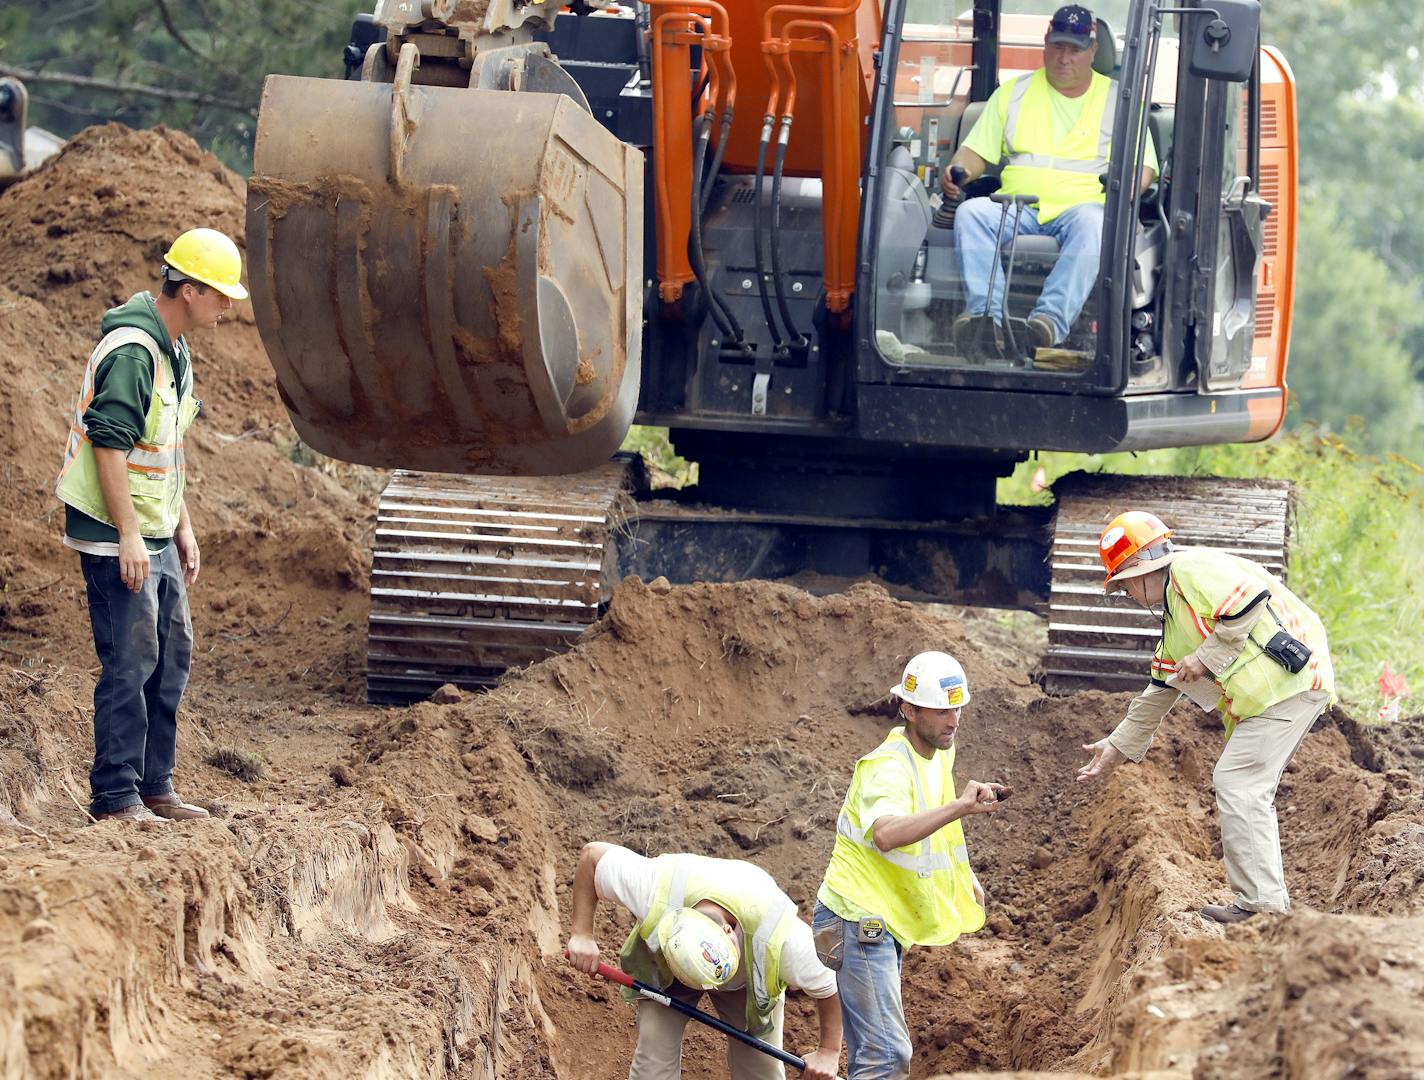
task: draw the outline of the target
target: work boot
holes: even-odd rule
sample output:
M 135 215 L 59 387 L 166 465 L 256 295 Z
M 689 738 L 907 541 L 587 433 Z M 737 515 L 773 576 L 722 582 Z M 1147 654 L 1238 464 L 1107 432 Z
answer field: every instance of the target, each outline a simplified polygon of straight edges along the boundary
M 189 820 L 209 817 L 209 811 L 202 807 L 186 803 L 174 793 L 161 795 L 142 796 L 144 806 L 154 814 L 169 820 Z
M 1254 916 L 1257 912 L 1242 908 L 1233 902 L 1225 905 L 1206 905 L 1200 911 L 1200 915 L 1209 920 L 1225 925 L 1243 922 Z
M 167 823 L 146 806 L 140 803 L 131 805 L 116 811 L 93 814 L 95 821 L 115 820 L 130 823 Z
M 954 345 L 961 349 L 968 344 L 975 321 L 983 317 L 966 312 L 956 318 L 951 328 L 951 339 Z
M 1031 357 L 1039 349 L 1052 348 L 1057 342 L 1057 333 L 1052 323 L 1047 317 L 1040 315 L 1031 315 L 1027 321 L 1030 332 L 1029 352 Z

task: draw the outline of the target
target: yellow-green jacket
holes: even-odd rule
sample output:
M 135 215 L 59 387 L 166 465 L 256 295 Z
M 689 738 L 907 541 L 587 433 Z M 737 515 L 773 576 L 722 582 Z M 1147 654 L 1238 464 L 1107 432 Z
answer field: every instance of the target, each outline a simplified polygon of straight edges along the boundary
M 201 406 L 193 394 L 191 357 L 183 337 L 171 344 L 150 294 L 142 292 L 106 314 L 102 324 L 104 336 L 89 358 L 71 419 L 56 495 L 67 506 L 66 533 L 82 541 L 117 542 L 114 520 L 100 488 L 94 446 L 125 450 L 130 496 L 142 533 L 151 550 L 160 549 L 177 528 L 185 486 L 184 436 Z
M 656 857 L 657 876 L 653 903 L 645 918 L 631 931 L 620 953 L 620 967 L 629 975 L 658 989 L 666 989 L 675 981 L 661 957 L 661 945 L 657 937 L 658 922 L 666 912 L 710 900 L 729 911 L 737 921 L 742 970 L 746 983 L 746 1031 L 761 1038 L 772 1030 L 774 1008 L 787 989 L 780 970 L 781 947 L 797 915 L 795 905 L 766 872 L 749 863 L 690 854 L 667 854 Z M 624 1000 L 637 1000 L 637 992 L 624 990 Z
M 1322 689 L 1334 695 L 1334 678 L 1325 629 L 1318 616 L 1285 585 L 1256 563 L 1210 547 L 1179 550 L 1169 566 L 1162 637 L 1150 666 L 1153 685 L 1166 687 L 1181 660 L 1197 651 L 1221 623 L 1241 618 L 1263 605 L 1238 654 L 1216 677 L 1221 693 L 1217 706 L 1229 737 L 1237 723 L 1301 692 Z M 1299 673 L 1291 673 L 1264 652 L 1262 646 L 1283 628 L 1313 651 L 1309 663 Z
M 918 812 L 932 808 L 925 797 L 931 770 L 938 774 L 940 796 L 936 805 L 946 805 L 956 797 L 953 780 L 954 749 L 940 750 L 929 760 L 920 757 L 903 733 L 903 727 L 895 727 L 881 745 L 859 760 L 839 816 L 835 844 L 818 900 L 842 918 L 854 921 L 867 915 L 881 916 L 900 945 L 943 945 L 984 926 L 985 912 L 974 898 L 972 875 L 961 821 L 952 822 L 916 844 L 883 852 L 876 847 L 869 828 L 874 822 L 861 820 L 867 806 L 866 792 L 900 788 L 904 805 Z

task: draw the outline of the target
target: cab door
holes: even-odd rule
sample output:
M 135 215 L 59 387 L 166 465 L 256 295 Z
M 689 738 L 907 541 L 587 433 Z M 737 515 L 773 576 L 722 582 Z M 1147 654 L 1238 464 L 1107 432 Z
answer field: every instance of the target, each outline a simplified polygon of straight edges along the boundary
M 1194 31 L 1183 35 L 1185 46 L 1179 73 L 1174 185 L 1171 210 L 1172 232 L 1179 242 L 1168 282 L 1169 331 L 1166 350 L 1195 373 L 1198 392 L 1215 392 L 1239 386 L 1251 367 L 1256 333 L 1256 293 L 1271 204 L 1260 195 L 1259 144 L 1260 88 L 1258 34 L 1250 7 L 1232 28 L 1239 46 L 1250 46 L 1250 63 L 1234 72 L 1203 61 L 1200 47 L 1209 15 L 1193 15 Z
M 1220 161 L 1219 182 L 1213 191 L 1203 190 L 1203 206 L 1215 213 L 1203 213 L 1200 223 L 1199 249 L 1203 265 L 1212 267 L 1212 281 L 1204 298 L 1199 334 L 1198 369 L 1201 386 L 1210 392 L 1238 386 L 1251 365 L 1256 323 L 1256 291 L 1264 245 L 1266 219 L 1272 208 L 1259 192 L 1258 144 L 1259 84 L 1254 78 L 1248 86 L 1216 82 L 1208 87 L 1208 162 Z

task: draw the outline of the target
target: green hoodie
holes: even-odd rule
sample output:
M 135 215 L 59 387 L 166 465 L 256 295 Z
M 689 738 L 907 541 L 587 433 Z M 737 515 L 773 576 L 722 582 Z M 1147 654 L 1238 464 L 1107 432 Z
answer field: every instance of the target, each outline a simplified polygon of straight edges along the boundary
M 140 345 L 124 345 L 98 361 L 94 381 L 94 395 L 83 417 L 84 429 L 94 447 L 118 449 L 128 453 L 142 433 L 153 394 L 154 364 L 147 351 Z M 135 294 L 127 303 L 106 312 L 101 322 L 101 335 L 120 327 L 138 327 L 148 332 L 166 353 L 173 368 L 175 380 L 181 385 L 191 356 L 185 339 L 180 336 L 175 347 L 158 312 L 153 295 L 146 291 Z M 118 530 L 66 504 L 66 535 L 80 541 L 118 543 Z M 163 551 L 172 538 L 144 538 L 150 552 Z

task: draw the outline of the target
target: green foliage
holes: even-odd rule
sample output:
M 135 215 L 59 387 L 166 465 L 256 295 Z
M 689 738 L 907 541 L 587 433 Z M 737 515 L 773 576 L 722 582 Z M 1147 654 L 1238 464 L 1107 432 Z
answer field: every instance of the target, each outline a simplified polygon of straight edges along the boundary
M 201 94 L 222 101 L 223 105 L 176 102 L 124 92 L 35 81 L 30 84 L 30 122 L 67 137 L 90 124 L 117 121 L 136 128 L 165 124 L 185 131 L 241 173 L 248 171 L 263 78 L 270 73 L 340 76 L 342 54 L 354 14 L 370 5 L 278 0 L 53 0 L 46 4 L 9 4 L 0 16 L 0 62 L 26 69 L 83 76 Z
M 1295 303 L 1296 321 L 1287 377 L 1296 397 L 1290 416 L 1296 424 L 1303 417 L 1331 430 L 1343 431 L 1354 417 L 1362 419 L 1358 437 L 1364 448 L 1378 453 L 1391 449 L 1424 460 L 1424 387 L 1417 381 L 1407 341 L 1424 339 L 1424 312 L 1416 302 L 1414 289 L 1370 250 L 1340 242 L 1344 229 L 1330 205 L 1307 199 L 1301 216 L 1300 267 Z
M 1290 380 L 1301 406 L 1295 413 L 1337 429 L 1351 414 L 1364 420 L 1366 446 L 1420 456 L 1424 421 L 1417 380 L 1424 374 L 1424 320 L 1417 314 L 1424 285 L 1424 219 L 1416 210 L 1424 199 L 1424 174 L 1409 165 L 1424 153 L 1424 71 L 1415 42 L 1424 38 L 1424 7 L 1411 0 L 1300 0 L 1263 6 L 1262 34 L 1291 60 L 1297 83 L 1302 192 L 1295 326 L 1292 331 Z
M 1296 483 L 1297 513 L 1289 560 L 1290 587 L 1319 613 L 1327 626 L 1340 695 L 1361 719 L 1373 715 L 1378 699 L 1376 680 L 1385 661 L 1417 687 L 1424 687 L 1424 500 L 1424 469 L 1397 455 L 1375 458 L 1358 453 L 1337 436 L 1306 428 L 1264 444 L 1233 445 L 1098 456 L 1044 454 L 1019 466 L 1014 475 L 1000 482 L 999 501 L 1022 504 L 1051 502 L 1049 493 L 1030 490 L 1031 477 L 1042 465 L 1049 483 L 1065 473 L 1082 468 L 1114 473 L 1287 478 Z
M 680 488 L 697 482 L 697 464 L 689 462 L 678 455 L 670 443 L 668 428 L 634 425 L 630 430 L 620 449 L 638 453 L 643 457 L 653 488 Z

